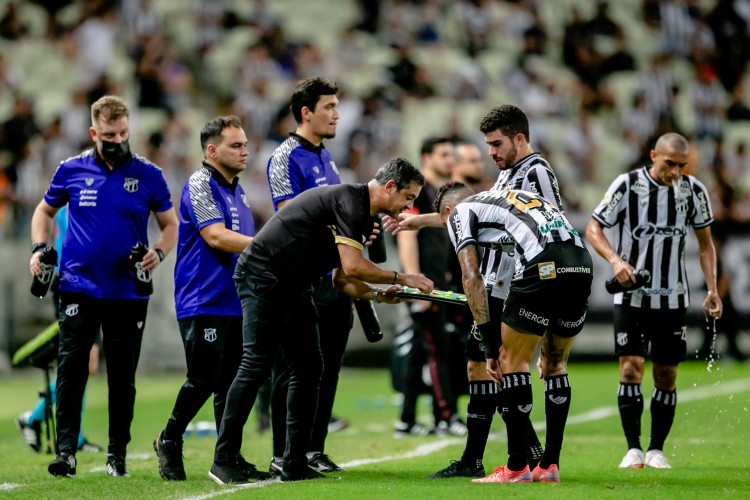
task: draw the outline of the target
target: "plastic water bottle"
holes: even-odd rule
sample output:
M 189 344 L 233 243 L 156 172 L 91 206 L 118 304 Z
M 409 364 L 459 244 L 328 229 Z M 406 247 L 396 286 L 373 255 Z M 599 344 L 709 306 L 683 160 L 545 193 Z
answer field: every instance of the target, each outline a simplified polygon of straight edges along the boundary
M 645 269 L 634 270 L 634 274 L 636 279 L 634 284 L 627 288 L 620 284 L 614 276 L 605 282 L 605 287 L 609 293 L 614 294 L 620 292 L 632 291 L 651 283 L 651 276 L 649 271 Z
M 130 257 L 136 286 L 136 293 L 141 296 L 147 296 L 153 294 L 153 286 L 151 273 L 142 269 L 142 261 L 149 249 L 142 243 L 138 241 L 131 249 Z
M 57 252 L 54 248 L 48 246 L 43 249 L 40 258 L 41 273 L 33 277 L 30 290 L 31 294 L 39 298 L 43 298 L 47 293 L 50 287 L 58 257 Z

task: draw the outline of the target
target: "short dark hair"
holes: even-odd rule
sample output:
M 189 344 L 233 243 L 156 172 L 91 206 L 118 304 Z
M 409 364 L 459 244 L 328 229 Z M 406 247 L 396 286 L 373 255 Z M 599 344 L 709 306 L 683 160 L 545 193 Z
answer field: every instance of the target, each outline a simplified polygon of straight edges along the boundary
M 408 188 L 412 182 L 416 182 L 419 186 L 424 186 L 425 180 L 421 172 L 410 162 L 404 158 L 398 157 L 390 160 L 380 167 L 376 173 L 374 178 L 378 184 L 382 185 L 386 184 L 389 180 L 394 180 L 399 190 Z
M 226 116 L 219 116 L 212 119 L 205 124 L 201 130 L 200 135 L 200 141 L 202 150 L 204 150 L 209 143 L 214 144 L 216 143 L 216 139 L 220 138 L 222 131 L 226 128 L 231 127 L 242 128 L 242 124 L 239 118 L 233 115 L 228 115 Z
M 453 142 L 450 138 L 446 137 L 428 137 L 422 143 L 420 151 L 420 155 L 432 154 L 436 146 L 440 144 L 448 143 L 453 144 Z
M 530 140 L 528 116 L 519 108 L 512 105 L 506 104 L 494 108 L 485 115 L 480 123 L 480 131 L 485 134 L 492 132 L 499 129 L 505 136 L 512 138 L 519 133 L 523 134 L 528 143 Z
M 475 193 L 472 189 L 463 183 L 458 181 L 451 181 L 441 186 L 437 193 L 434 204 L 434 209 L 436 213 L 441 213 L 444 205 L 451 202 L 461 199 L 462 200 Z
M 334 81 L 319 77 L 315 77 L 301 80 L 297 85 L 291 98 L 290 107 L 292 113 L 297 123 L 302 123 L 302 107 L 308 107 L 311 111 L 315 111 L 315 108 L 321 96 L 326 95 L 337 95 L 339 91 L 337 84 Z

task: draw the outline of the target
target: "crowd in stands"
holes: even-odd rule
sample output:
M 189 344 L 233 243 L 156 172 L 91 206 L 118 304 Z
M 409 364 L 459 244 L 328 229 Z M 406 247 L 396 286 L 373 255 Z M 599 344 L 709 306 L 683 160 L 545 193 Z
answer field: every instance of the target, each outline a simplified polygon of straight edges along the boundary
M 265 160 L 295 126 L 285 102 L 298 79 L 320 75 L 336 80 L 342 89 L 337 139 L 326 142 L 345 181 L 366 181 L 385 160 L 398 155 L 416 159 L 420 141 L 429 134 L 463 137 L 482 146 L 477 121 L 487 109 L 508 101 L 524 109 L 531 120 L 531 145 L 550 159 L 559 176 L 567 210 L 590 212 L 608 179 L 646 161 L 654 138 L 669 130 L 684 133 L 697 147 L 691 167 L 711 188 L 718 219 L 750 220 L 748 156 L 746 152 L 750 118 L 747 62 L 750 57 L 750 0 L 628 0 L 624 1 L 460 0 L 351 0 L 332 4 L 324 0 L 288 1 L 182 0 L 6 0 L 0 2 L 0 239 L 26 238 L 30 215 L 58 163 L 88 144 L 89 105 L 107 92 L 123 95 L 133 107 L 134 150 L 150 158 L 164 170 L 175 200 L 187 177 L 199 166 L 201 152 L 194 147 L 201 122 L 221 112 L 241 116 L 254 152 L 252 166 L 241 179 L 260 224 L 273 212 L 266 184 Z

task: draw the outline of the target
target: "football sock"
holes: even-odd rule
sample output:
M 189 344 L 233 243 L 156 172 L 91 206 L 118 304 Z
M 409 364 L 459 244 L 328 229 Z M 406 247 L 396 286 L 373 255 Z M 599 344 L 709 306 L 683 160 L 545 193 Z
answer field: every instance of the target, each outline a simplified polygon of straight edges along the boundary
M 503 375 L 504 389 L 503 387 L 504 400 L 507 411 L 504 418 L 507 427 L 508 445 L 508 456 L 507 468 L 512 471 L 522 471 L 528 463 L 526 454 L 528 446 L 527 439 L 530 422 L 530 413 L 533 406 L 533 402 L 530 372 L 517 372 Z
M 629 449 L 634 448 L 641 449 L 640 439 L 641 431 L 641 421 L 644 405 L 640 383 L 629 383 L 621 382 L 618 391 L 618 405 L 622 426 Z
M 677 399 L 676 390 L 670 391 L 654 387 L 651 400 L 651 416 L 652 420 L 651 431 L 651 438 L 648 450 L 663 450 L 664 443 L 671 429 L 675 414 Z
M 571 388 L 567 374 L 550 377 L 545 379 L 545 410 L 547 431 L 545 447 L 543 456 L 540 462 L 540 467 L 546 469 L 553 464 L 559 464 L 559 457 L 563 440 L 564 432 L 571 402 Z
M 466 422 L 468 433 L 464 452 L 461 458 L 462 462 L 474 464 L 478 460 L 481 464 L 497 403 L 498 386 L 492 381 L 483 381 L 469 381 L 469 400 L 467 408 L 467 418 Z

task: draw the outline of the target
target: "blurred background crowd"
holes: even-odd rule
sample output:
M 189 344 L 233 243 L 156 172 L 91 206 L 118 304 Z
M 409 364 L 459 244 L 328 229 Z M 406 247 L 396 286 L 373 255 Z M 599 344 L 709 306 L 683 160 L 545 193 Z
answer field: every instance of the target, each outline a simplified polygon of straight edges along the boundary
M 235 113 L 243 119 L 251 144 L 252 164 L 241 180 L 260 224 L 273 213 L 264 172 L 269 154 L 295 127 L 285 102 L 298 79 L 320 75 L 336 80 L 342 89 L 337 138 L 326 142 L 345 181 L 366 181 L 385 160 L 400 154 L 418 163 L 418 146 L 427 135 L 445 135 L 476 142 L 484 149 L 477 124 L 487 109 L 505 102 L 521 106 L 531 118 L 531 145 L 548 158 L 559 176 L 567 210 L 587 216 L 614 175 L 645 162 L 654 138 L 667 130 L 682 132 L 697 146 L 690 168 L 711 188 L 717 220 L 746 221 L 750 216 L 747 142 L 750 138 L 750 86 L 746 79 L 750 47 L 750 0 L 552 0 L 252 0 L 0 0 L 0 239 L 27 239 L 30 216 L 59 162 L 88 146 L 89 104 L 105 93 L 121 94 L 131 105 L 132 148 L 164 169 L 175 201 L 187 177 L 198 167 L 201 157 L 198 135 L 202 123 L 216 114 Z M 486 164 L 487 181 L 495 180 L 494 165 Z

